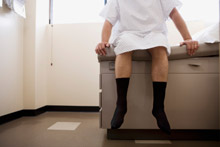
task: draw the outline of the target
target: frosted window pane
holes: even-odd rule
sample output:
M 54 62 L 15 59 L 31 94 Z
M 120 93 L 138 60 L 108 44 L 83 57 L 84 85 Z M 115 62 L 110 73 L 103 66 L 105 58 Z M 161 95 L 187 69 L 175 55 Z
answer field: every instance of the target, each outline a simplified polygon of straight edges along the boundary
M 99 15 L 99 14 L 101 10 L 104 6 L 104 0 L 53 0 L 53 16 L 54 24 L 61 23 L 88 23 L 103 22 L 103 20 Z
M 183 3 L 183 7 L 180 10 L 181 15 L 183 16 L 184 20 L 188 21 L 197 20 L 201 20 L 207 22 L 218 22 L 219 20 L 219 0 L 179 0 Z
M 55 24 L 60 23 L 92 23 L 101 22 L 105 21 L 99 16 L 99 14 L 101 10 L 104 6 L 104 0 L 52 0 L 54 1 L 53 5 L 54 13 L 53 17 L 54 21 Z M 180 0 L 183 4 L 183 5 L 180 10 L 180 12 L 183 17 L 185 21 L 201 20 L 207 22 L 218 22 L 219 20 L 219 0 Z

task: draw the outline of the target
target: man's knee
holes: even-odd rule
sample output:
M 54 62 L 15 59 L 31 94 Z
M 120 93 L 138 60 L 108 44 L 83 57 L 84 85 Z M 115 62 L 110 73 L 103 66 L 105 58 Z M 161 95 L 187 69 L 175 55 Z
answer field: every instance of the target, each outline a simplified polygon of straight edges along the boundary
M 130 52 L 126 52 L 119 55 L 117 56 L 126 57 L 131 57 L 133 55 L 133 51 L 128 51 Z
M 162 47 L 157 47 L 150 49 L 149 48 L 150 55 L 151 53 L 152 58 L 164 58 L 162 57 L 167 58 L 168 57 L 167 52 L 167 51 L 166 47 L 160 46 Z

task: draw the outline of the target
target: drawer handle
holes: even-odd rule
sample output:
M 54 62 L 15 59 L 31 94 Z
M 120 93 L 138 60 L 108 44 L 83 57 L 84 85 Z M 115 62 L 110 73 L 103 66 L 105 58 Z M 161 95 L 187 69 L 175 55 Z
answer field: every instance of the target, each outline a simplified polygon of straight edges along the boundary
M 199 63 L 189 63 L 190 66 L 198 67 L 202 65 Z
M 109 70 L 115 70 L 115 62 L 109 62 Z

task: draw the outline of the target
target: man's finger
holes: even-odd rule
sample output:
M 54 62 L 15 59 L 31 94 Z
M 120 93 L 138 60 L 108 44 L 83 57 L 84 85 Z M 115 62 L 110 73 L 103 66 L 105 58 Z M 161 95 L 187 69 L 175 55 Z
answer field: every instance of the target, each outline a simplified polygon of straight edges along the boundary
M 198 48 L 197 47 L 197 43 L 195 41 L 194 45 L 194 49 Z
M 106 53 L 104 49 L 103 51 L 103 55 L 106 55 Z
M 105 55 L 106 53 L 105 48 L 102 48 L 101 50 Z
M 191 47 L 187 42 L 186 46 L 189 51 L 191 48 Z
M 101 49 L 105 48 L 105 44 L 102 44 L 101 46 L 102 48 Z
M 103 56 L 105 54 L 103 50 L 101 49 L 100 51 L 102 54 Z
M 196 42 L 196 50 L 198 50 L 199 46 L 198 42 Z
M 193 50 L 193 56 L 195 54 L 195 50 Z
M 190 56 L 190 51 L 187 47 L 187 52 Z
M 101 50 L 97 50 L 98 54 L 100 55 L 103 54 L 99 51 Z
M 190 44 L 189 42 L 190 45 L 191 51 L 191 53 L 194 48 L 194 46 L 192 42 Z
M 102 54 L 103 56 L 105 53 L 104 48 L 105 50 L 105 46 L 106 45 L 102 44 L 100 46 L 100 51 Z
M 186 46 L 187 46 L 188 54 L 191 55 L 191 47 L 189 43 L 187 43 Z
M 192 50 L 194 47 L 193 48 L 193 43 L 191 42 L 189 42 L 190 49 Z
M 106 54 L 106 48 L 103 49 Z
M 191 55 L 189 49 L 188 51 L 188 55 Z
M 96 49 L 96 53 L 100 54 L 99 53 L 99 46 L 97 46 Z
M 104 55 L 106 55 L 106 53 L 105 49 L 103 49 Z
M 101 49 L 102 49 L 101 44 L 98 46 L 98 53 L 101 54 L 102 54 Z
M 191 57 L 191 49 L 189 49 L 189 54 Z
M 191 55 L 193 55 L 194 49 L 191 49 Z
M 197 46 L 195 42 L 193 45 L 194 46 L 194 50 L 196 50 Z

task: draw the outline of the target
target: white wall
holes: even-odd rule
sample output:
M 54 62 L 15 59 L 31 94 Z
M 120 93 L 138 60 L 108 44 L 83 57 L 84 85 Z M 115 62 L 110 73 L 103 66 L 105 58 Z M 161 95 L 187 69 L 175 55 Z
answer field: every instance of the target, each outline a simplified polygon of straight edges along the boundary
M 50 64 L 49 56 L 50 46 L 50 36 L 51 38 L 48 22 L 49 24 L 49 0 L 36 0 L 36 35 L 35 42 L 36 44 L 35 49 L 36 65 L 35 63 L 36 69 L 36 93 L 35 104 L 35 108 L 39 108 L 43 106 L 47 105 L 47 100 L 48 94 L 47 96 L 48 86 L 48 71 Z
M 26 7 L 27 17 L 25 20 L 25 31 L 24 36 L 25 40 L 24 53 L 24 109 L 36 109 L 41 107 L 47 105 L 47 77 L 49 61 L 48 53 L 50 46 L 50 33 L 48 28 L 49 18 L 49 0 L 26 0 Z
M 49 0 L 26 0 L 26 14 L 28 18 L 24 19 L 9 9 L 4 5 L 3 8 L 0 8 L 0 42 L 1 45 L 0 50 L 0 116 L 24 109 L 36 109 L 43 106 L 47 105 L 47 77 L 49 61 L 48 53 L 50 46 L 50 36 L 48 28 L 49 14 L 48 15 L 49 7 Z
M 36 36 L 35 37 L 36 32 L 35 27 L 36 29 L 36 4 L 35 0 L 27 0 L 25 6 L 26 4 L 26 16 L 24 30 L 24 109 L 34 109 L 35 107 L 35 89 L 36 85 L 35 84 L 36 80 L 35 78 L 36 74 L 35 63 L 35 44 L 36 44 L 35 40 Z
M 16 14 L 8 9 L 4 4 L 0 9 L 0 116 L 13 112 L 18 111 L 23 109 L 23 31 L 24 19 L 20 17 Z
M 96 43 L 100 41 L 100 36 L 102 24 L 97 24 L 68 24 L 54 25 L 53 32 L 53 48 L 52 52 L 53 60 L 53 66 L 50 67 L 49 78 L 48 105 L 61 105 L 84 106 L 98 106 L 99 101 L 98 97 L 99 89 L 99 66 L 97 58 L 95 51 Z

